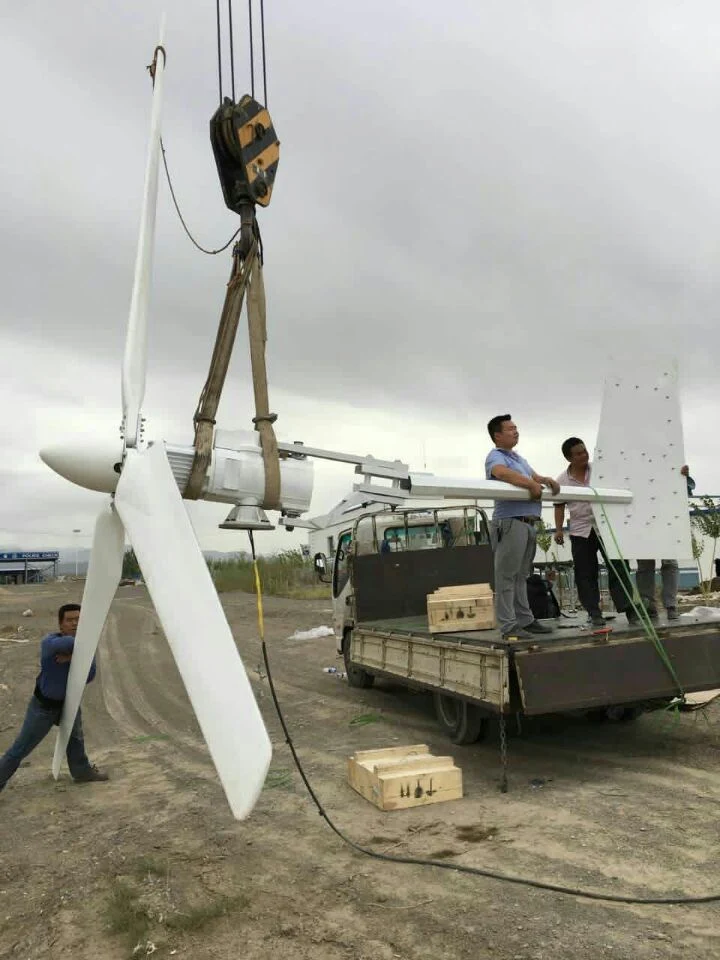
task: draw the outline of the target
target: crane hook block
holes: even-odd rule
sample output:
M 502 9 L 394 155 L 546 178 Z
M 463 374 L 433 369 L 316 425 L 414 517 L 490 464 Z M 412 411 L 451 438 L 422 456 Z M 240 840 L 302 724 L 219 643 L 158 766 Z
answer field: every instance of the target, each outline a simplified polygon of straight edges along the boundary
M 242 206 L 251 203 L 267 207 L 270 201 L 279 159 L 279 143 L 269 114 L 265 106 L 246 94 L 236 104 L 227 96 L 210 120 L 210 137 L 226 206 L 239 215 Z

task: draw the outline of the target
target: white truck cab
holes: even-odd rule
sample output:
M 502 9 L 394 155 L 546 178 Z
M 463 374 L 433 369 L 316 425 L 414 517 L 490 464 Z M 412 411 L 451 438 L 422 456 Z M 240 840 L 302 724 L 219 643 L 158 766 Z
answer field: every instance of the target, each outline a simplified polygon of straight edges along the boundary
M 349 522 L 347 529 L 338 533 L 335 553 L 331 569 L 327 557 L 318 553 L 314 557 L 316 569 L 323 579 L 332 584 L 333 623 L 338 653 L 343 655 L 349 679 L 357 681 L 362 678 L 354 675 L 366 673 L 353 667 L 349 659 L 349 644 L 355 621 L 353 577 L 353 558 L 373 554 L 388 554 L 449 548 L 474 544 L 489 544 L 489 530 L 485 512 L 472 504 L 433 509 L 390 510 L 366 513 Z M 366 685 L 361 682 L 351 685 Z

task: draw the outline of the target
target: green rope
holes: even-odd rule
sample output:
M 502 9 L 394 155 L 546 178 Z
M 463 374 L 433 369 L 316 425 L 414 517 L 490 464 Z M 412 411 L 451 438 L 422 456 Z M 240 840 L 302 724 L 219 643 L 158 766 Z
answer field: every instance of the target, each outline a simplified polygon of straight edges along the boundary
M 626 596 L 632 608 L 640 620 L 647 636 L 652 641 L 661 660 L 666 667 L 678 689 L 682 703 L 685 699 L 685 693 L 674 667 L 649 615 L 636 590 L 631 593 L 627 588 L 624 577 L 617 576 L 619 581 Z M 618 558 L 629 571 L 629 566 L 626 561 L 616 538 L 614 529 L 607 514 L 604 503 L 595 487 L 590 487 L 601 509 L 603 518 L 611 536 Z

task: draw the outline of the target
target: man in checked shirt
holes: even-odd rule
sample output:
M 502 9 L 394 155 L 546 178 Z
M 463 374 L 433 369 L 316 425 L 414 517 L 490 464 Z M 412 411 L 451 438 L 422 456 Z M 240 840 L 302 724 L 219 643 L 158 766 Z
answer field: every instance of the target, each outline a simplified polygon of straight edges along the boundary
M 580 602 L 587 612 L 594 626 L 604 626 L 605 622 L 600 609 L 599 571 L 598 553 L 602 555 L 608 572 L 608 586 L 616 611 L 625 613 L 630 624 L 639 624 L 638 615 L 631 606 L 629 598 L 634 594 L 628 564 L 619 560 L 609 561 L 604 545 L 596 530 L 592 506 L 590 502 L 572 502 L 567 504 L 557 503 L 554 508 L 556 532 L 554 538 L 556 543 L 564 544 L 563 529 L 566 505 L 569 511 L 569 530 L 576 585 Z M 576 437 L 570 437 L 562 445 L 562 452 L 569 464 L 567 469 L 556 479 L 559 486 L 589 486 L 591 474 L 588 452 L 583 441 Z

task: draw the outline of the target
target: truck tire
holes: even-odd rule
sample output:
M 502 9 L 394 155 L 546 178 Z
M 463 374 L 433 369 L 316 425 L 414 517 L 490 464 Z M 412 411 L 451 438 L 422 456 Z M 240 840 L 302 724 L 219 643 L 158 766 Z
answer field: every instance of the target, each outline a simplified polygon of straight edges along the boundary
M 630 723 L 636 720 L 643 712 L 641 707 L 634 707 L 608 708 L 608 718 L 611 722 L 620 723 Z
M 374 675 L 368 672 L 361 667 L 353 664 L 350 658 L 350 651 L 352 635 L 352 630 L 346 630 L 343 635 L 343 642 L 342 646 L 347 682 L 349 687 L 360 688 L 366 689 L 372 687 L 374 682 Z
M 480 708 L 455 696 L 437 691 L 433 695 L 435 709 L 437 718 L 441 727 L 452 743 L 459 745 L 471 744 L 484 737 L 487 730 L 488 720 Z

